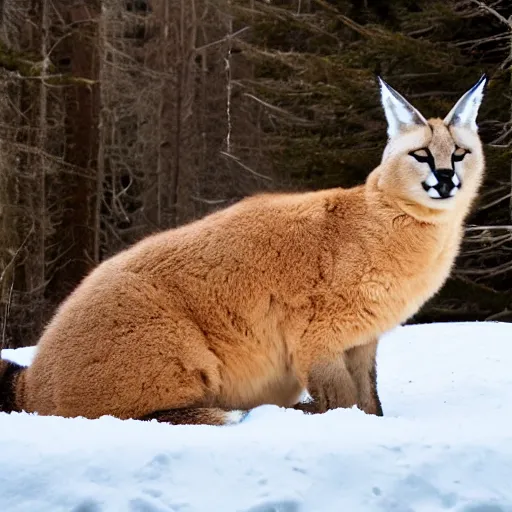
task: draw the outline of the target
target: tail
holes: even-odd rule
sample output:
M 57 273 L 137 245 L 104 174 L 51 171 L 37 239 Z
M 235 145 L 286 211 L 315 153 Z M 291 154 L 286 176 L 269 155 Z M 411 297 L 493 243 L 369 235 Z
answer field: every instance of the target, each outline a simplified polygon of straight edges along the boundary
M 21 407 L 19 407 L 19 397 L 17 397 L 18 380 L 23 374 L 25 367 L 5 360 L 0 359 L 0 412 L 6 412 L 21 411 Z
M 200 425 L 198 424 L 219 426 L 226 425 L 232 425 L 242 422 L 249 411 L 235 410 L 229 411 L 217 408 L 181 408 L 162 411 L 156 411 L 139 419 L 146 421 L 154 419 L 159 422 L 177 425 Z

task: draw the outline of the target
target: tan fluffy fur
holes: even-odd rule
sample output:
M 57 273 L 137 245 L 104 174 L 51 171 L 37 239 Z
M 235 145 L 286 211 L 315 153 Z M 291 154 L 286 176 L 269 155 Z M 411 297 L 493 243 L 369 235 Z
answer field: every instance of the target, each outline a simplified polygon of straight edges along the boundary
M 51 415 L 97 417 L 105 414 L 125 418 L 157 417 L 159 413 L 180 423 L 178 409 L 187 411 L 182 422 L 224 423 L 222 410 L 247 409 L 263 404 L 295 406 L 306 387 L 315 401 L 296 407 L 315 412 L 356 405 L 368 413 L 381 414 L 375 379 L 375 356 L 378 336 L 410 318 L 447 280 L 463 236 L 463 223 L 480 185 L 484 167 L 482 148 L 477 133 L 465 128 L 447 128 L 442 121 L 433 119 L 428 126 L 412 128 L 388 144 L 382 164 L 372 171 L 363 186 L 306 193 L 257 195 L 181 228 L 153 235 L 99 265 L 62 304 L 40 340 L 34 363 L 17 378 L 16 409 Z M 437 162 L 449 161 L 455 144 L 471 150 L 463 162 L 463 187 L 455 197 L 438 202 L 428 197 L 420 185 L 426 170 L 406 153 L 421 147 L 429 147 Z M 193 409 L 214 411 L 194 415 Z

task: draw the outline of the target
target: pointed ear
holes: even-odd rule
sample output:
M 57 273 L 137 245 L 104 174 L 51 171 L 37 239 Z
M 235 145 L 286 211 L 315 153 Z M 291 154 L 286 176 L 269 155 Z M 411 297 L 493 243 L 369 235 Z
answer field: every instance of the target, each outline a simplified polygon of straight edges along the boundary
M 425 126 L 429 124 L 421 113 L 416 109 L 400 94 L 391 87 L 380 77 L 378 77 L 381 94 L 381 99 L 388 125 L 387 133 L 390 138 L 394 137 L 399 134 L 408 127 L 419 126 Z
M 476 120 L 481 102 L 483 97 L 483 93 L 487 80 L 485 73 L 474 86 L 462 96 L 444 119 L 444 124 L 447 126 L 458 126 L 468 128 L 476 132 L 477 128 Z

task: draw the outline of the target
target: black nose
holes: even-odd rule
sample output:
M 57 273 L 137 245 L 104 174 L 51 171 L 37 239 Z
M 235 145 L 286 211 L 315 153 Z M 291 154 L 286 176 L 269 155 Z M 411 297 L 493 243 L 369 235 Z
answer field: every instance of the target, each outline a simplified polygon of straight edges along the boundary
M 446 181 L 440 181 L 436 188 L 440 194 L 441 198 L 446 198 L 450 196 L 450 191 L 454 188 L 452 184 L 450 182 Z
M 449 180 L 453 177 L 455 173 L 453 169 L 447 168 L 440 168 L 435 170 L 435 173 L 439 179 L 443 180 L 444 179 Z
M 434 175 L 437 179 L 439 183 L 435 187 L 439 194 L 441 198 L 449 198 L 453 188 L 457 187 L 456 186 L 453 179 L 455 175 L 454 170 L 449 168 L 439 168 L 434 171 Z

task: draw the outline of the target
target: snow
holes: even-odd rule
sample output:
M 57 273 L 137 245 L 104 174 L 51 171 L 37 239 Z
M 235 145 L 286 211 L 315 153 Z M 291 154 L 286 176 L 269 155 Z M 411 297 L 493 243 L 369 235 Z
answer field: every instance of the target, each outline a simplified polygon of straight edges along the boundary
M 35 352 L 35 347 L 24 347 L 16 350 L 12 349 L 3 349 L 1 352 L 1 358 L 5 360 L 11 361 L 23 366 L 29 366 L 34 356 Z
M 0 414 L 0 510 L 11 512 L 95 512 L 106 511 L 153 512 L 175 511 L 186 512 L 348 512 L 371 511 L 421 512 L 445 510 L 459 512 L 512 512 L 512 323 L 460 323 L 400 327 L 384 337 L 379 348 L 379 386 L 385 418 L 369 417 L 356 409 L 331 411 L 323 415 L 309 416 L 267 405 L 253 410 L 241 424 L 226 427 L 178 426 L 103 418 L 94 421 L 18 414 Z M 29 365 L 33 349 L 2 352 L 4 358 Z

